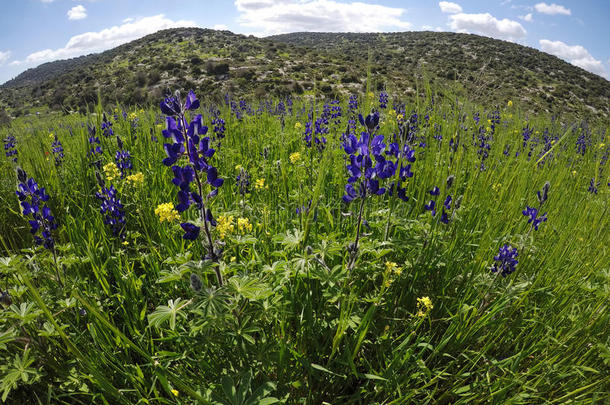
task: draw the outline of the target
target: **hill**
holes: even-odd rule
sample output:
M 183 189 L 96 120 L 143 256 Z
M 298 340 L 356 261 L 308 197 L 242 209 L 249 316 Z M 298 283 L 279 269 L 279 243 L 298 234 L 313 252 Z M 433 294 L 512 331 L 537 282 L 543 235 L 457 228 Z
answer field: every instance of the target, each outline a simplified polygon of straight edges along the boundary
M 95 103 L 99 92 L 105 104 L 141 104 L 158 100 L 166 93 L 175 89 L 190 89 L 219 99 L 225 92 L 248 97 L 278 96 L 314 90 L 330 96 L 365 90 L 368 70 L 374 90 L 386 89 L 390 94 L 414 95 L 418 84 L 427 83 L 446 94 L 459 96 L 485 106 L 503 105 L 509 98 L 531 113 L 543 112 L 606 120 L 610 117 L 610 82 L 553 56 L 517 44 L 469 34 L 426 32 L 367 34 L 335 33 L 295 33 L 262 38 L 206 29 L 181 28 L 161 31 L 102 53 L 66 60 L 47 63 L 23 73 L 0 87 L 0 104 L 15 117 L 46 106 L 58 110 L 85 110 L 88 104 Z

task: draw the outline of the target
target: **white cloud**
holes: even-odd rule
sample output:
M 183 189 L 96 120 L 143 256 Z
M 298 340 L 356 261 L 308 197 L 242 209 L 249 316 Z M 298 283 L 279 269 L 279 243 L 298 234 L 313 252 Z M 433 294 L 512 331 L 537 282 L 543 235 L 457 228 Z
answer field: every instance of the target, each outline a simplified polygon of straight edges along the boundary
M 451 29 L 458 32 L 477 33 L 491 37 L 510 40 L 514 41 L 525 37 L 527 32 L 519 22 L 507 19 L 498 20 L 489 13 L 471 14 L 460 13 L 451 15 L 449 25 Z
M 240 14 L 237 21 L 243 26 L 258 29 L 266 34 L 306 31 L 323 32 L 376 32 L 394 30 L 404 30 L 410 28 L 411 24 L 401 19 L 405 9 L 364 3 L 360 2 L 342 3 L 332 0 L 235 0 L 234 4 Z
M 444 1 L 440 1 L 438 4 L 441 10 L 441 12 L 445 13 L 454 14 L 461 13 L 462 11 L 462 7 L 456 3 Z
M 541 39 L 539 42 L 542 51 L 555 55 L 567 61 L 588 71 L 605 77 L 606 73 L 602 62 L 594 58 L 587 49 L 580 45 L 568 45 L 561 41 L 553 41 L 545 39 Z
M 67 43 L 63 48 L 55 49 L 47 49 L 32 53 L 27 56 L 25 60 L 12 62 L 13 64 L 34 63 L 39 63 L 54 60 L 78 56 L 109 49 L 163 29 L 182 27 L 193 27 L 197 26 L 196 22 L 184 20 L 172 21 L 162 14 L 154 16 L 141 18 L 133 22 L 125 23 L 119 26 L 115 26 L 96 32 L 88 32 L 71 37 Z
M 129 23 L 134 21 L 135 19 L 130 17 L 128 18 L 126 18 L 121 21 L 124 23 Z
M 534 6 L 535 10 L 540 13 L 544 14 L 553 15 L 561 14 L 566 15 L 571 15 L 571 10 L 564 7 L 564 6 L 553 3 L 549 5 L 543 2 L 544 3 L 539 3 Z
M 55 0 L 39 0 L 43 3 L 51 3 Z
M 77 5 L 68 10 L 67 15 L 69 20 L 79 20 L 83 19 L 87 17 L 87 15 L 85 7 L 81 5 Z
M 229 28 L 226 25 L 222 24 L 217 24 L 212 27 L 215 30 L 226 30 Z
M 9 60 L 11 53 L 11 51 L 0 51 L 0 65 L 2 65 Z
M 421 28 L 422 31 L 431 31 L 442 32 L 445 30 L 441 27 L 434 27 L 430 25 L 423 25 Z
M 529 13 L 523 16 L 519 16 L 520 19 L 526 22 L 532 22 L 533 20 L 533 14 L 531 13 Z

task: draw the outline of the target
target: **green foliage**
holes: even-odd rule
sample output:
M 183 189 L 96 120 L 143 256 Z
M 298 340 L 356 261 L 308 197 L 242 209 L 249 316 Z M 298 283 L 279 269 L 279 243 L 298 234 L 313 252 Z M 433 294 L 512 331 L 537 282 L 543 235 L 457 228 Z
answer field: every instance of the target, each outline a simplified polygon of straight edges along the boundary
M 18 162 L 50 195 L 49 205 L 60 226 L 54 233 L 56 253 L 35 247 L 15 193 L 15 165 L 2 155 L 0 166 L 0 289 L 11 297 L 0 302 L 0 390 L 6 403 L 195 403 L 210 404 L 337 403 L 602 403 L 608 399 L 610 269 L 608 263 L 608 164 L 603 162 L 610 144 L 604 127 L 531 115 L 515 106 L 499 108 L 500 123 L 495 127 L 486 159 L 482 160 L 479 144 L 493 110 L 439 94 L 435 85 L 419 85 L 424 93 L 405 100 L 386 85 L 391 98 L 405 101 L 404 111 L 382 110 L 380 132 L 387 143 L 408 120 L 416 159 L 406 186 L 407 203 L 387 194 L 368 199 L 364 207 L 358 259 L 349 267 L 360 205 L 341 202 L 347 180 L 341 137 L 348 117 L 347 100 L 342 98 L 343 122 L 329 128 L 325 149 L 308 148 L 303 141 L 307 115 L 314 107 L 313 120 L 320 116 L 324 99 L 292 96 L 292 113 L 276 114 L 279 99 L 250 103 L 240 118 L 222 101 L 215 104 L 226 125 L 226 138 L 213 142 L 216 152 L 212 162 L 225 182 L 208 205 L 219 224 L 211 232 L 222 254 L 218 262 L 207 261 L 201 241 L 183 241 L 180 222 L 195 221 L 190 210 L 180 214 L 180 220 L 161 221 L 154 209 L 177 198 L 171 169 L 160 163 L 165 156 L 157 105 L 123 111 L 96 102 L 95 113 L 15 118 L 9 131 L 17 137 Z M 125 239 L 116 238 L 102 220 L 87 125 L 96 125 L 101 142 L 100 175 L 115 186 L 126 213 Z M 142 182 L 118 178 L 110 180 L 102 166 L 114 161 L 118 142 L 99 133 L 103 109 L 132 157 L 134 173 L 142 173 Z M 503 279 L 488 271 L 500 246 L 507 243 L 519 249 L 517 271 Z M 521 210 L 537 204 L 536 193 L 548 179 L 552 185 L 543 208 L 549 218 L 534 232 Z M 451 193 L 454 203 L 449 224 L 444 224 L 424 208 L 435 185 L 443 197 Z M 252 39 L 253 52 L 286 58 L 296 47 Z M 63 166 L 55 167 L 49 133 L 57 134 L 66 152 Z M 371 53 L 370 90 L 378 88 L 376 72 L 384 62 Z M 203 67 L 209 58 L 224 58 L 236 43 L 194 60 Z M 377 106 L 377 96 L 359 95 L 360 112 Z M 243 168 L 250 176 L 248 191 L 241 193 L 236 178 Z M 211 136 L 213 117 L 206 106 L 199 111 Z M 186 50 L 193 44 L 187 30 L 180 38 Z M 588 191 L 591 177 L 599 182 L 597 195 Z M 531 139 L 524 146 L 523 129 L 531 128 Z M 167 51 L 161 42 L 153 42 L 157 52 Z M 224 285 L 218 285 L 216 271 L 223 275 Z M 298 72 L 311 68 L 303 59 Z M 577 150 L 584 138 L 587 150 Z M 65 286 L 58 285 L 56 268 Z M 182 61 L 170 69 L 183 70 Z M 213 95 L 201 105 L 214 103 Z

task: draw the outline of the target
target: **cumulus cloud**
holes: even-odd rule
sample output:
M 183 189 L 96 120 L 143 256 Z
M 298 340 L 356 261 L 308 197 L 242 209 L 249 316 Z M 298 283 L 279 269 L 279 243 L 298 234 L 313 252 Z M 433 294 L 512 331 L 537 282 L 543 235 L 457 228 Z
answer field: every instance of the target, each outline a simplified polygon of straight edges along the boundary
M 64 47 L 57 49 L 47 49 L 32 53 L 27 56 L 25 60 L 12 62 L 13 64 L 34 63 L 38 63 L 65 58 L 69 58 L 82 55 L 109 49 L 163 29 L 182 27 L 193 27 L 197 26 L 196 22 L 185 20 L 172 21 L 162 14 L 154 16 L 145 17 L 132 22 L 128 22 L 119 26 L 115 26 L 96 32 L 88 32 L 71 37 Z
M 77 5 L 68 10 L 67 15 L 69 20 L 79 20 L 83 19 L 87 17 L 87 15 L 85 7 L 81 5 Z
M 523 16 L 520 16 L 518 17 L 524 21 L 528 22 L 532 22 L 533 21 L 533 17 L 532 13 L 529 13 Z
M 459 32 L 480 34 L 491 37 L 514 41 L 525 37 L 527 32 L 519 22 L 505 18 L 500 20 L 488 13 L 474 14 L 459 13 L 451 15 L 449 25 L 452 30 Z
M 442 1 L 438 3 L 438 4 L 441 10 L 441 12 L 445 13 L 454 14 L 461 13 L 462 11 L 462 7 L 458 4 L 452 2 Z
M 542 51 L 552 54 L 588 71 L 605 77 L 606 73 L 602 62 L 594 58 L 587 49 L 580 45 L 569 45 L 561 41 L 553 41 L 545 39 L 540 39 L 539 43 Z
M 393 30 L 404 30 L 412 27 L 409 22 L 402 20 L 405 9 L 364 3 L 360 2 L 342 3 L 332 0 L 235 0 L 235 5 L 239 13 L 238 22 L 243 26 L 261 30 L 265 34 L 272 34 L 303 31 L 326 32 L 376 32 Z
M 2 65 L 9 60 L 11 53 L 11 51 L 0 51 L 0 65 Z
M 217 24 L 212 27 L 215 30 L 227 30 L 228 28 L 229 27 L 223 24 Z
M 536 11 L 543 14 L 554 15 L 560 14 L 567 15 L 571 15 L 571 10 L 564 7 L 564 6 L 553 3 L 549 5 L 543 2 L 535 5 L 534 7 Z

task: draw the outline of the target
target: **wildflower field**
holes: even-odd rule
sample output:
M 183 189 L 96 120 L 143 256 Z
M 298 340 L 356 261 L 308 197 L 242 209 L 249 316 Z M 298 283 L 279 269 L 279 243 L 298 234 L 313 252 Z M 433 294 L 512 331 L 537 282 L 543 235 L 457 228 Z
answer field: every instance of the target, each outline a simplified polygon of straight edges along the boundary
M 605 126 L 553 117 L 525 117 L 512 102 L 493 110 L 428 93 L 406 103 L 397 95 L 364 93 L 336 100 L 299 96 L 270 100 L 225 99 L 216 104 L 185 91 L 143 108 L 107 108 L 98 103 L 88 115 L 22 117 L 0 132 L 5 152 L 0 160 L 0 292 L 0 399 L 13 404 L 239 404 L 566 403 L 604 403 L 610 399 L 610 257 L 609 172 L 610 136 Z

